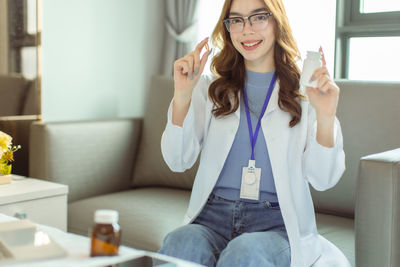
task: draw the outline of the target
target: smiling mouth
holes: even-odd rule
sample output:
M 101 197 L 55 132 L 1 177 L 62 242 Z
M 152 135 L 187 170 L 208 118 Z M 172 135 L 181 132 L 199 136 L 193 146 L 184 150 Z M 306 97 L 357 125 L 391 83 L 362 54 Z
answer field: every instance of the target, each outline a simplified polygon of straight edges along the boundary
M 246 47 L 252 47 L 257 45 L 261 43 L 262 41 L 261 39 L 260 41 L 250 42 L 252 43 L 246 42 L 247 43 L 242 42 L 241 44 Z
M 245 50 L 253 50 L 260 46 L 260 45 L 262 42 L 262 40 L 258 41 L 246 42 L 241 42 L 242 46 Z

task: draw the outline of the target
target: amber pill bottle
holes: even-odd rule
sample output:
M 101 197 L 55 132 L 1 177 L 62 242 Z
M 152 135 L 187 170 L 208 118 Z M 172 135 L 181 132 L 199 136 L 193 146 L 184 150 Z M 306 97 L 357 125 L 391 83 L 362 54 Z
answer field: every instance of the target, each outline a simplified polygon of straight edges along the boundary
M 91 257 L 100 256 L 109 256 L 118 255 L 118 251 L 120 242 L 121 231 L 119 226 L 118 221 L 119 216 L 117 211 L 113 210 L 97 210 L 94 216 L 94 220 L 95 224 L 91 230 L 91 250 L 90 255 Z

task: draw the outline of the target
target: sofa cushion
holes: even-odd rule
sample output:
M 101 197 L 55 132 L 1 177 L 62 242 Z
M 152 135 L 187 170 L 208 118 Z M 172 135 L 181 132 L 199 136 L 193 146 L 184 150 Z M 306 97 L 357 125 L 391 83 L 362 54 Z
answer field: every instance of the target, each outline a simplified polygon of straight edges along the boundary
M 161 151 L 161 137 L 167 121 L 167 113 L 168 107 L 173 97 L 174 88 L 173 85 L 173 79 L 170 77 L 161 77 L 154 77 L 148 95 L 148 103 L 145 105 L 146 107 L 139 148 L 133 175 L 133 186 L 165 186 L 186 189 L 191 189 L 193 184 L 194 177 L 197 170 L 197 162 L 193 168 L 183 173 L 173 173 L 165 163 Z
M 93 225 L 94 212 L 98 209 L 116 209 L 119 213 L 119 222 L 122 232 L 122 244 L 136 248 L 152 251 L 156 251 L 161 247 L 164 237 L 170 232 L 181 225 L 185 213 L 189 202 L 190 191 L 184 190 L 154 187 L 148 187 L 114 193 L 77 201 L 69 204 L 68 209 L 68 231 L 82 235 L 87 235 L 90 229 Z M 317 213 L 316 216 L 318 230 L 320 234 L 333 243 L 343 252 L 354 267 L 354 220 L 352 219 Z
M 355 242 L 354 223 L 354 219 L 346 218 L 338 216 L 316 213 L 317 226 L 319 234 L 326 238 L 340 249 L 345 255 L 350 262 L 352 266 L 355 266 Z
M 136 248 L 152 251 L 156 251 L 160 248 L 165 235 L 181 225 L 189 202 L 190 191 L 184 190 L 153 187 L 148 187 L 114 193 L 86 199 L 70 203 L 68 207 L 68 231 L 83 235 L 87 235 L 90 228 L 93 224 L 94 212 L 98 209 L 113 209 L 119 211 L 119 222 L 121 229 L 122 244 Z
M 350 217 L 354 217 L 356 182 L 359 163 L 362 156 L 376 153 L 400 147 L 400 140 L 399 136 L 400 130 L 400 83 L 396 82 L 377 82 L 338 80 L 337 83 L 341 89 L 340 98 L 337 113 L 337 117 L 341 123 L 343 135 L 344 147 L 346 158 L 346 170 L 338 184 L 333 188 L 324 192 L 319 192 L 313 189 L 311 190 L 314 203 L 316 210 L 324 213 L 337 214 Z

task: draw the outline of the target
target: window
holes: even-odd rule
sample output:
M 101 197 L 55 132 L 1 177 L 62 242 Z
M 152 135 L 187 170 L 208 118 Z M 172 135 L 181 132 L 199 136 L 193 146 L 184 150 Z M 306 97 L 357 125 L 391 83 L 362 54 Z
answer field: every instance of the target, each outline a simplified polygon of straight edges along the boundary
M 400 46 L 400 37 L 357 37 L 353 38 L 350 38 L 349 51 L 349 69 L 348 78 L 354 80 L 399 80 L 398 62 L 400 62 L 400 53 L 396 53 L 396 52 Z
M 27 0 L 26 5 L 27 8 L 26 13 L 26 30 L 28 34 L 30 34 L 35 35 L 37 32 L 37 19 L 36 4 L 36 0 Z
M 37 31 L 36 18 L 36 0 L 8 0 L 7 4 L 9 13 L 8 22 L 10 31 L 9 32 L 9 71 L 12 72 L 22 73 L 27 78 L 34 79 L 37 74 L 36 67 L 37 61 L 36 48 L 37 44 L 36 35 Z
M 29 79 L 35 79 L 37 75 L 37 48 L 32 46 L 29 46 L 21 48 L 20 52 L 21 56 L 21 64 L 20 69 L 21 67 L 21 72 L 24 76 L 25 77 Z
M 374 0 L 362 0 L 360 3 L 360 12 L 363 13 L 372 13 L 385 12 L 400 11 L 400 1 L 392 0 L 378 0 L 380 1 Z
M 384 0 L 338 0 L 337 10 L 336 37 L 335 70 L 335 78 L 342 78 L 367 80 L 400 81 L 400 75 L 397 67 L 395 63 L 400 59 L 400 51 L 398 48 L 400 44 L 400 1 Z

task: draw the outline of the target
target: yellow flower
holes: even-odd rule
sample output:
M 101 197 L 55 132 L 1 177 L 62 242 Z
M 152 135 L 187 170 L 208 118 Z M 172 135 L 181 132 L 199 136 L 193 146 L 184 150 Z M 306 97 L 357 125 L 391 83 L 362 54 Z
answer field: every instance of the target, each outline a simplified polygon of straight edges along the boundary
M 12 166 L 10 165 L 8 165 L 4 163 L 5 164 L 0 164 L 0 174 L 4 175 L 8 175 L 12 173 L 11 172 Z
M 6 175 L 11 174 L 12 165 L 10 163 L 14 161 L 14 158 L 13 153 L 20 149 L 21 147 L 20 145 L 16 146 L 12 146 L 11 141 L 12 143 L 12 137 L 5 133 L 1 131 L 0 132 L 0 175 Z
M 1 131 L 0 132 L 0 149 L 4 150 L 3 151 L 10 147 L 12 141 L 12 137 L 5 133 Z
M 4 160 L 6 162 L 10 162 L 14 161 L 13 155 L 13 151 L 11 150 L 7 150 L 3 155 L 2 160 Z

